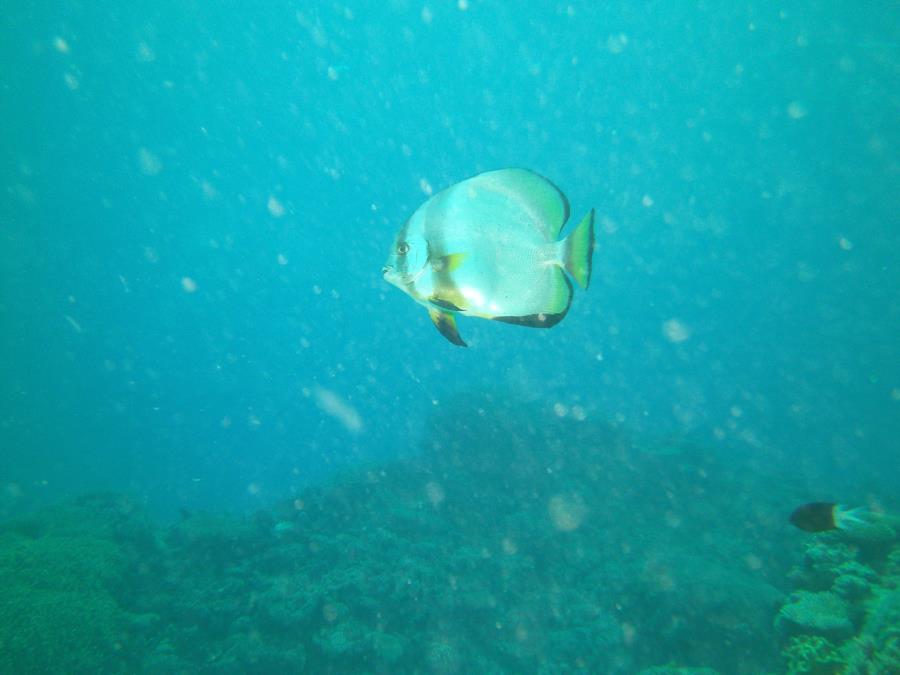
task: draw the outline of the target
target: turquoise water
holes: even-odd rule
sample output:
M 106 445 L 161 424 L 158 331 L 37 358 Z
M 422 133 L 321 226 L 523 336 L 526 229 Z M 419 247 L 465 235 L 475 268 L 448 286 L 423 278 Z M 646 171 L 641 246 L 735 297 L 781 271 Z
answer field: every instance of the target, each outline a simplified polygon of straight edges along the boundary
M 887 654 L 890 641 L 874 620 L 894 573 L 891 549 L 791 530 L 786 517 L 800 503 L 819 500 L 866 506 L 880 525 L 899 511 L 900 364 L 899 11 L 896 4 L 651 2 L 636 6 L 538 2 L 527 5 L 476 0 L 367 3 L 21 2 L 0 17 L 0 517 L 10 523 L 0 540 L 0 569 L 36 569 L 0 598 L 0 644 L 18 646 L 4 667 L 27 671 L 216 672 L 636 672 L 656 665 L 711 667 L 723 673 L 799 672 L 796 635 L 777 621 L 791 592 L 832 592 L 820 573 L 796 573 L 824 546 L 833 562 L 868 566 L 866 595 L 847 595 L 852 631 L 800 631 L 839 645 L 867 640 Z M 598 216 L 592 281 L 561 324 L 547 331 L 459 318 L 469 349 L 454 348 L 434 330 L 424 310 L 382 280 L 380 271 L 399 226 L 428 195 L 476 173 L 509 166 L 533 168 L 567 193 L 575 220 L 593 206 Z M 79 624 L 86 593 L 109 621 L 81 641 L 100 662 L 55 651 L 43 640 Z

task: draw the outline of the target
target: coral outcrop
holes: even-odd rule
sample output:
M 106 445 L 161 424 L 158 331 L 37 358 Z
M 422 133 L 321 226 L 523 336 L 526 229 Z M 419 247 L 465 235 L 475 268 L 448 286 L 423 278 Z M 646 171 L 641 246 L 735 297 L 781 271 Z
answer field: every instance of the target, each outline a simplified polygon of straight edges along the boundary
M 900 543 L 894 525 L 896 520 L 890 516 L 873 516 L 871 522 L 857 528 L 830 533 L 816 537 L 806 545 L 802 562 L 790 575 L 800 588 L 790 596 L 777 615 L 776 624 L 785 642 L 783 656 L 788 674 L 837 675 L 891 675 L 900 672 L 900 565 Z

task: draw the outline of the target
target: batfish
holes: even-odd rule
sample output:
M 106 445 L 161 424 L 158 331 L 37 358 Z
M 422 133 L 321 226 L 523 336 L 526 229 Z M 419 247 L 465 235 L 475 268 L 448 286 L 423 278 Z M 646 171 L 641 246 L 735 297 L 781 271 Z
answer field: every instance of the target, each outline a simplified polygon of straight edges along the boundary
M 454 345 L 466 346 L 456 327 L 457 314 L 532 327 L 548 328 L 562 321 L 570 307 L 574 292 L 568 274 L 585 290 L 589 285 L 594 244 L 594 210 L 589 211 L 567 237 L 559 238 L 569 216 L 569 200 L 551 181 L 527 169 L 510 168 L 483 173 L 453 185 L 432 196 L 416 210 L 397 233 L 382 276 L 425 307 L 438 331 Z

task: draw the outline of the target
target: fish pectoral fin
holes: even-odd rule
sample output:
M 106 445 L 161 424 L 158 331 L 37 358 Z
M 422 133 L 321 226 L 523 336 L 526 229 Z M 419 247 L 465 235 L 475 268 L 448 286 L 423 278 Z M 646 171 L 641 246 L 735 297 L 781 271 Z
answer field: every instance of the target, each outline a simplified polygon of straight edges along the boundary
M 443 263 L 443 270 L 451 273 L 457 270 L 461 266 L 468 255 L 467 253 L 460 252 L 444 255 L 441 259 Z
M 439 332 L 449 341 L 455 345 L 465 347 L 467 346 L 460 336 L 458 332 L 454 315 L 446 311 L 436 308 L 429 308 L 429 314 L 433 323 Z

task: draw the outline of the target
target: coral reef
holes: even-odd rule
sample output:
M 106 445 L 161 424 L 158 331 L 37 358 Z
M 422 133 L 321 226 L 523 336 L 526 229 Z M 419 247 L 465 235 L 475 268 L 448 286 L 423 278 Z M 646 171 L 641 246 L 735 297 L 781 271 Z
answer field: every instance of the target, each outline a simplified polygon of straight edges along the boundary
M 790 601 L 782 606 L 775 623 L 785 634 L 810 634 L 839 639 L 846 638 L 853 634 L 854 628 L 851 618 L 851 606 L 838 595 L 829 591 L 818 592 L 798 591 L 792 595 Z
M 109 495 L 99 495 L 76 501 L 29 518 L 8 522 L 0 532 L 0 577 L 3 581 L 0 597 L 0 672 L 131 672 L 135 665 L 132 648 L 141 635 L 142 618 L 124 611 L 118 599 L 128 594 L 129 569 L 139 568 L 129 538 L 121 528 L 127 522 L 135 535 L 143 527 L 137 520 L 131 521 L 125 503 Z
M 765 506 L 762 474 L 695 448 L 673 455 L 637 450 L 629 438 L 603 425 L 565 420 L 518 403 L 473 401 L 445 407 L 433 422 L 422 456 L 345 472 L 281 505 L 249 516 L 189 514 L 168 527 L 153 525 L 129 500 L 113 495 L 94 495 L 0 526 L 0 572 L 7 581 L 0 590 L 0 672 L 405 673 L 631 673 L 753 674 L 774 671 L 778 664 L 777 635 L 783 634 L 788 662 L 796 673 L 868 650 L 887 660 L 897 642 L 889 627 L 897 608 L 884 574 L 900 557 L 864 558 L 858 543 L 816 539 L 795 578 L 801 589 L 784 607 L 777 629 L 772 619 L 785 599 L 779 589 L 789 562 L 771 527 L 780 505 Z M 836 616 L 846 607 L 846 626 L 823 642 L 816 614 L 824 605 Z M 490 420 L 477 411 L 491 409 Z
M 801 565 L 789 574 L 799 588 L 780 609 L 775 623 L 785 640 L 783 656 L 789 674 L 836 675 L 887 675 L 900 672 L 900 592 L 897 588 L 900 557 L 900 539 L 896 536 L 895 518 L 873 516 L 873 521 L 856 528 L 817 536 L 806 545 Z

